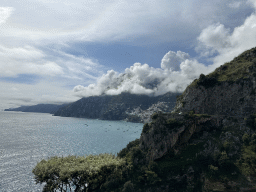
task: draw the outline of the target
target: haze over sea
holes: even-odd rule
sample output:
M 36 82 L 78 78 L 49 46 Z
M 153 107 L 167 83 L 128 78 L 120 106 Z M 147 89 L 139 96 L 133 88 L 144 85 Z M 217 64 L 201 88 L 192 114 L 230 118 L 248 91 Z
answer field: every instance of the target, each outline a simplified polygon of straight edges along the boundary
M 35 113 L 11 112 L 0 112 L 0 192 L 29 192 L 42 191 L 42 186 L 35 184 L 32 170 L 40 160 L 53 156 L 84 155 L 106 153 L 111 153 L 115 155 L 131 141 L 140 137 L 143 125 L 142 123 L 133 123 L 121 121 L 108 121 L 89 119 L 51 116 L 51 114 Z

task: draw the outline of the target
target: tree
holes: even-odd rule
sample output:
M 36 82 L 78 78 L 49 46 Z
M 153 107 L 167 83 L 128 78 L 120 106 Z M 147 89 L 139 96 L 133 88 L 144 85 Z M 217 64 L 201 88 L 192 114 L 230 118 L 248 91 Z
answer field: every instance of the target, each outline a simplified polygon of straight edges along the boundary
M 127 181 L 124 185 L 122 192 L 134 192 L 134 187 L 133 183 L 130 182 L 132 181 Z
M 64 191 L 72 191 L 76 192 L 83 191 L 87 191 L 89 192 L 99 190 L 102 185 L 110 174 L 125 166 L 125 159 L 118 158 L 113 155 L 109 154 L 101 154 L 99 155 L 91 155 L 84 157 L 69 156 L 67 157 L 53 157 L 47 160 L 43 160 L 36 165 L 32 172 L 35 176 L 36 183 L 41 183 L 39 184 L 47 183 L 44 187 L 44 191 L 52 192 L 57 190 Z

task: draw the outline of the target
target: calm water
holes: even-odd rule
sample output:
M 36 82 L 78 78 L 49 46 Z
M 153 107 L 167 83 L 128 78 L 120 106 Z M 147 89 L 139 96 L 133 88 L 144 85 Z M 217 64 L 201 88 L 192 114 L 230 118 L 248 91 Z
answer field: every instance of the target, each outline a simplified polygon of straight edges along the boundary
M 53 156 L 83 155 L 90 154 L 111 153 L 115 155 L 131 141 L 139 138 L 142 130 L 143 124 L 139 123 L 132 123 L 120 121 L 112 121 L 92 120 L 76 118 L 59 117 L 55 117 L 49 114 L 35 113 L 9 112 L 0 112 L 0 192 L 15 192 L 13 191 L 29 192 L 42 191 L 42 186 L 35 184 L 32 172 L 32 170 L 39 161 L 48 157 Z

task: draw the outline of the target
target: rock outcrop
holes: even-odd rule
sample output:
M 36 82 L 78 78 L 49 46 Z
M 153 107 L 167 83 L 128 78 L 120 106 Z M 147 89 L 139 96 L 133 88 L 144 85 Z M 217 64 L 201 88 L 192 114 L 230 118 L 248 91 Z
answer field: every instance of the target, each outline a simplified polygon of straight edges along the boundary
M 255 111 L 256 107 L 256 94 L 255 90 L 256 84 L 256 48 L 249 50 L 237 57 L 232 61 L 223 65 L 218 68 L 212 73 L 206 76 L 201 74 L 200 78 L 195 80 L 192 84 L 188 86 L 181 96 L 177 98 L 177 103 L 174 109 L 174 112 L 183 112 L 192 110 L 196 113 L 200 114 L 221 115 L 246 117 Z
M 188 116 L 190 115 L 167 114 L 157 113 L 152 117 L 153 121 L 144 125 L 142 133 L 140 139 L 140 147 L 143 151 L 147 151 L 147 162 L 158 159 L 171 152 L 177 154 L 182 147 L 190 142 L 192 137 L 201 137 L 198 135 L 205 133 L 209 134 L 211 132 L 215 131 L 223 126 L 222 122 L 223 118 L 218 117 L 214 116 L 202 115 L 194 115 Z M 196 141 L 192 141 L 196 143 L 202 142 L 202 137 Z
M 157 162 L 162 171 L 157 174 L 165 173 L 166 177 L 163 183 L 168 183 L 163 189 L 163 191 L 173 190 L 182 191 L 244 191 L 253 189 L 256 190 L 256 184 L 254 175 L 256 172 L 253 167 L 256 166 L 256 156 L 254 156 L 256 147 L 256 109 L 256 47 L 243 53 L 230 62 L 223 65 L 218 68 L 213 72 L 207 75 L 201 74 L 199 78 L 194 80 L 181 95 L 177 97 L 176 105 L 171 113 L 163 113 L 159 112 L 152 115 L 152 121 L 145 124 L 139 141 L 139 148 L 145 156 L 145 161 L 148 165 L 151 161 Z M 171 187 L 171 182 L 177 183 L 181 189 L 175 189 Z M 153 188 L 157 191 L 157 187 Z

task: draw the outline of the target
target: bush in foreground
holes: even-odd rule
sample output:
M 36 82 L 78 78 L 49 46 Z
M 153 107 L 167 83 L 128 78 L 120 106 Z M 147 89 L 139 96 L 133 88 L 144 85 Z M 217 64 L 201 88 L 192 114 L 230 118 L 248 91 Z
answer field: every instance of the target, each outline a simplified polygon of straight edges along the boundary
M 36 165 L 32 172 L 35 176 L 36 183 L 40 183 L 41 184 L 46 183 L 43 190 L 48 192 L 60 190 L 61 191 L 96 191 L 100 189 L 102 185 L 106 180 L 109 175 L 114 173 L 118 174 L 125 165 L 125 159 L 118 158 L 111 154 L 101 154 L 99 155 L 91 155 L 84 157 L 69 156 L 67 157 L 53 157 L 47 160 L 43 160 Z

